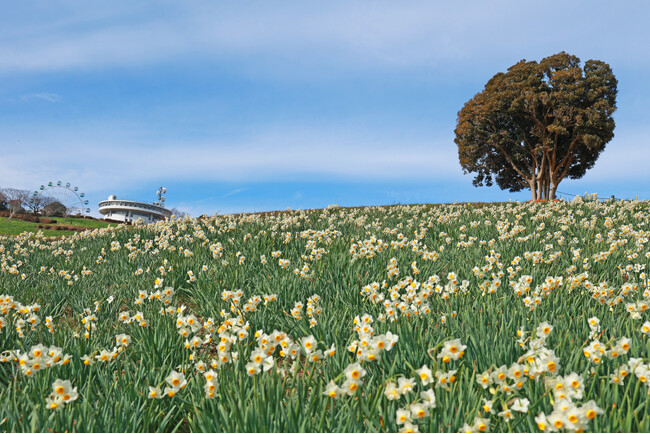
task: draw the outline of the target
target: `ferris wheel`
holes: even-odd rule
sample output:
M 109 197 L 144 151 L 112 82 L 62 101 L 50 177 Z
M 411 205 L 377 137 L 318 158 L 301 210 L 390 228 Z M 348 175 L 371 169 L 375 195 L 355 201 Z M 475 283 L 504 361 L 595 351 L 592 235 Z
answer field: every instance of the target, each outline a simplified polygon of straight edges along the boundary
M 50 181 L 45 185 L 41 185 L 39 190 L 34 191 L 33 196 L 45 199 L 49 199 L 48 202 L 61 204 L 65 208 L 61 210 L 66 216 L 75 215 L 80 215 L 90 212 L 90 208 L 87 208 L 89 201 L 84 199 L 85 193 L 79 191 L 77 186 L 71 187 L 70 183 L 64 183 L 60 181 L 54 182 Z

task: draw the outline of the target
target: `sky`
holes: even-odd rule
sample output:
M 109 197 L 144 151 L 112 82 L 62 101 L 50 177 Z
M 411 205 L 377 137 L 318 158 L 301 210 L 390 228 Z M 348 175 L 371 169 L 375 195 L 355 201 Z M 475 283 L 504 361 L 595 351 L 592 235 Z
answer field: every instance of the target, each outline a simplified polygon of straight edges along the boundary
M 329 1 L 325 2 L 273 1 L 210 2 L 206 1 L 106 2 L 39 0 L 6 4 L 0 17 L 0 186 L 34 190 L 50 181 L 70 182 L 86 194 L 92 215 L 98 216 L 97 203 L 112 194 L 124 199 L 153 202 L 159 186 L 167 187 L 167 204 L 195 216 L 271 210 L 420 203 L 529 200 L 530 192 L 510 193 L 495 187 L 473 187 L 471 174 L 463 174 L 453 138 L 458 110 L 495 74 L 522 60 L 538 60 L 563 50 L 583 60 L 596 59 L 609 63 L 619 81 L 615 135 L 593 168 L 581 180 L 563 180 L 558 190 L 566 194 L 598 193 L 602 197 L 650 199 L 649 105 L 650 31 L 650 1 L 547 1 L 543 4 L 518 1 Z

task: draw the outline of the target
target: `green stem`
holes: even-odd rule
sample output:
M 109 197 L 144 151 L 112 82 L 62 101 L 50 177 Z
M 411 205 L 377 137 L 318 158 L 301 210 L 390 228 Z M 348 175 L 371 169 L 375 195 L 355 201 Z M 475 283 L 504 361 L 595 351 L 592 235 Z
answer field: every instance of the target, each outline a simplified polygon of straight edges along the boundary
M 586 397 L 585 399 L 589 399 L 592 395 L 593 390 L 595 385 L 598 380 L 598 373 L 600 369 L 600 367 L 602 363 L 599 363 L 597 366 L 591 386 L 589 392 Z

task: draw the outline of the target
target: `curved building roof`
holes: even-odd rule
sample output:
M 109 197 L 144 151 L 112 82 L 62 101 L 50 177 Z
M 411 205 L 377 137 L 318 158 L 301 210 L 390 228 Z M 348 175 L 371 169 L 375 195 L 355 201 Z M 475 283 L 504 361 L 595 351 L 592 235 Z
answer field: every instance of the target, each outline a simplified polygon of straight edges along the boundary
M 100 214 L 105 215 L 110 212 L 131 211 L 135 211 L 140 214 L 150 214 L 162 219 L 171 217 L 171 211 L 159 205 L 135 201 L 118 199 L 112 194 L 108 199 L 99 203 L 99 210 Z

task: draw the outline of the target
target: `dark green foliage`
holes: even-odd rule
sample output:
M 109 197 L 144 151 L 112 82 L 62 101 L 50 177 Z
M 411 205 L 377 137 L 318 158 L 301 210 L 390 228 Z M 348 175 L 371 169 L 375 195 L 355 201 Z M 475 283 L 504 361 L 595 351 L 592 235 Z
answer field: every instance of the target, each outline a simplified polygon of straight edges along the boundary
M 554 199 L 558 185 L 565 178 L 580 179 L 595 163 L 607 144 L 614 136 L 615 123 L 612 115 L 616 108 L 617 81 L 609 65 L 599 60 L 588 60 L 581 69 L 579 58 L 562 52 L 536 62 L 523 60 L 509 68 L 506 73 L 499 73 L 490 79 L 483 90 L 466 103 L 459 113 L 455 131 L 460 163 L 465 173 L 475 173 L 473 184 L 477 186 L 498 184 L 501 188 L 514 192 L 530 188 L 533 199 Z

